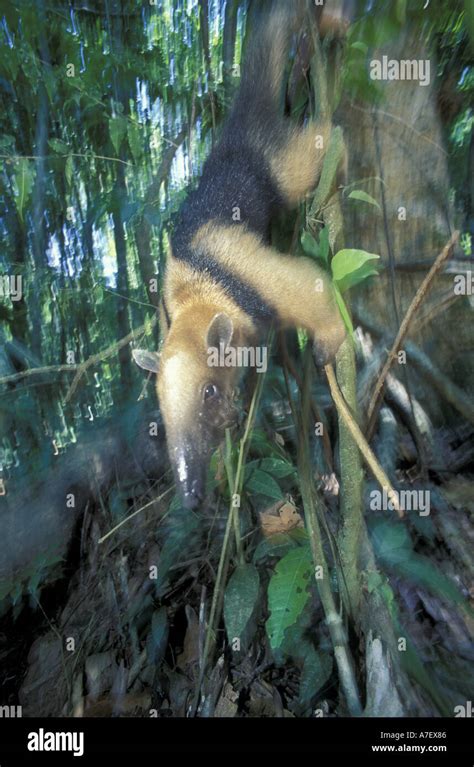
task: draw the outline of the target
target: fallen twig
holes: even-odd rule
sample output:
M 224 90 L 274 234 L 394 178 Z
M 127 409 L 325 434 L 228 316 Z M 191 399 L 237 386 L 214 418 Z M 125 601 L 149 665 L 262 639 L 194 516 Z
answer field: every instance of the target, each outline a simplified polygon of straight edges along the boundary
M 133 330 L 127 335 L 104 350 L 90 357 L 84 362 L 79 365 L 75 376 L 68 392 L 65 398 L 65 404 L 69 401 L 77 388 L 80 380 L 88 368 L 115 354 L 120 349 L 128 344 L 138 335 L 154 327 L 158 320 L 156 313 L 151 319 L 138 328 Z
M 451 253 L 454 246 L 459 236 L 459 231 L 455 231 L 447 244 L 438 256 L 433 265 L 419 287 L 406 313 L 389 354 L 376 383 L 368 409 L 367 439 L 370 440 L 376 420 L 377 414 L 387 375 L 399 350 L 401 345 L 407 334 L 411 322 L 415 314 L 425 297 L 436 275 Z
M 85 361 L 81 363 L 54 365 L 32 368 L 9 375 L 0 378 L 0 384 L 13 383 L 26 377 L 54 372 L 77 372 L 73 381 L 66 397 L 65 402 L 69 400 L 77 387 L 79 380 L 88 368 L 101 361 L 111 356 L 118 350 L 132 341 L 136 336 L 141 334 L 154 327 L 158 320 L 157 314 L 141 326 L 133 330 L 126 336 L 100 352 L 91 356 Z

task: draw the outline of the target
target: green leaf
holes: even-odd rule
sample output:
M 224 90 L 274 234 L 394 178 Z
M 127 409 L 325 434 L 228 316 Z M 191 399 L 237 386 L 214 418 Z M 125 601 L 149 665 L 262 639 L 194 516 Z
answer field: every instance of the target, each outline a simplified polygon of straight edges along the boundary
M 141 139 L 141 131 L 139 125 L 136 123 L 128 120 L 127 125 L 127 135 L 128 141 L 133 158 L 135 163 L 138 163 L 140 159 L 143 154 L 143 147 Z
M 327 652 L 316 651 L 315 647 L 311 647 L 306 654 L 300 679 L 299 696 L 299 702 L 304 708 L 311 704 L 312 700 L 324 686 L 332 674 L 333 664 L 332 658 Z
M 251 440 L 251 446 L 252 452 L 266 456 L 269 454 L 278 454 L 279 451 L 275 443 L 271 441 L 264 430 L 257 428 L 253 430 Z
M 339 284 L 339 289 L 344 292 L 362 282 L 372 276 L 379 276 L 379 272 L 372 264 L 368 263 L 362 266 L 361 268 L 350 274 L 343 280 Z
M 344 154 L 344 139 L 341 127 L 335 127 L 332 131 L 327 151 L 324 158 L 322 171 L 311 208 L 312 213 L 320 210 L 331 193 L 338 169 L 342 158 Z
M 248 624 L 253 614 L 258 600 L 260 581 L 258 572 L 254 564 L 245 564 L 237 567 L 233 573 L 227 585 L 224 598 L 224 620 L 228 639 L 230 643 L 237 637 L 243 642 Z
M 52 138 L 48 142 L 49 146 L 56 152 L 60 154 L 66 154 L 69 152 L 69 148 L 67 144 L 60 140 Z
M 334 256 L 331 262 L 331 267 L 334 280 L 339 283 L 342 280 L 349 274 L 356 271 L 368 261 L 380 259 L 378 255 L 366 252 L 367 251 L 356 249 L 342 249 Z
M 341 249 L 334 257 L 331 262 L 331 267 L 334 280 L 341 293 L 365 279 L 372 274 L 378 274 L 372 261 L 379 258 L 378 255 L 369 253 L 363 250 L 353 249 Z
M 297 543 L 286 533 L 279 533 L 262 539 L 257 546 L 253 555 L 253 561 L 255 565 L 270 557 L 281 558 L 288 553 L 288 551 L 296 547 Z
M 303 328 L 298 328 L 297 331 L 297 336 L 299 349 L 302 351 L 305 349 L 308 342 L 308 335 L 307 331 Z
M 319 244 L 309 231 L 304 231 L 301 237 L 301 241 L 303 249 L 306 255 L 318 261 L 322 262 L 324 266 L 328 266 L 329 246 L 329 232 L 328 227 L 324 227 L 321 231 L 319 237 Z
M 19 216 L 23 221 L 23 212 L 31 194 L 34 182 L 35 174 L 35 169 L 33 164 L 28 160 L 24 158 L 20 158 L 15 166 L 14 175 L 14 180 L 16 188 L 16 205 Z
M 376 555 L 379 560 L 386 565 L 391 566 L 399 563 L 408 561 L 412 556 L 413 552 L 413 546 L 409 532 L 406 526 L 401 522 L 398 523 L 390 522 L 384 519 L 379 519 L 372 522 L 370 526 L 370 534 Z
M 313 258 L 318 259 L 319 257 L 319 247 L 317 242 L 310 232 L 304 230 L 301 236 L 301 243 L 305 254 Z
M 304 528 L 295 528 L 287 533 L 278 533 L 262 539 L 257 546 L 253 555 L 253 561 L 255 565 L 268 558 L 282 558 L 290 550 L 307 543 L 308 535 Z
M 268 587 L 268 607 L 270 611 L 270 616 L 266 623 L 266 628 L 272 649 L 279 648 L 284 640 L 285 630 L 294 624 L 303 610 L 310 596 L 308 588 L 312 566 L 312 559 L 309 545 L 292 550 L 282 558 L 276 567 Z
M 279 500 L 283 499 L 283 494 L 278 484 L 271 475 L 258 469 L 253 471 L 245 486 L 247 491 L 260 494 L 272 499 Z
M 277 458 L 269 457 L 252 461 L 246 465 L 246 475 L 254 471 L 259 469 L 277 478 L 283 478 L 295 473 L 296 473 L 296 469 L 290 462 Z
M 65 167 L 65 175 L 67 183 L 70 185 L 71 183 L 74 168 L 73 167 L 73 160 L 72 156 L 68 156 Z
M 354 199 L 363 201 L 368 203 L 376 207 L 381 210 L 379 203 L 371 196 L 367 193 L 361 190 L 354 190 L 348 195 L 348 199 Z
M 119 154 L 121 144 L 127 130 L 127 120 L 122 117 L 117 117 L 109 119 L 109 132 L 110 138 L 114 148 L 117 155 Z
M 161 607 L 153 613 L 151 624 L 151 631 L 147 639 L 146 647 L 148 659 L 150 663 L 155 664 L 159 663 L 165 652 L 167 646 L 169 633 L 169 625 L 166 607 Z
M 366 44 L 360 41 L 356 41 L 350 45 L 350 47 L 363 53 L 366 54 L 368 50 L 368 48 Z
M 350 335 L 354 334 L 353 333 L 353 327 L 351 319 L 345 303 L 343 298 L 336 284 L 335 287 L 335 295 L 336 301 L 345 325 Z

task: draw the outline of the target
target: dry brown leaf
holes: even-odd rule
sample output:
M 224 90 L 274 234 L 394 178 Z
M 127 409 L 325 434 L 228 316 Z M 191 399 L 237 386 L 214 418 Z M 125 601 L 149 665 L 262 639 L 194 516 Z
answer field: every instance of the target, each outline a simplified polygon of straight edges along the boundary
M 303 518 L 292 503 L 288 501 L 280 502 L 280 501 L 266 511 L 260 513 L 261 528 L 264 536 L 269 537 L 279 533 L 287 533 L 291 530 L 300 527 L 304 527 Z
M 190 605 L 186 605 L 185 610 L 188 624 L 184 641 L 183 652 L 177 657 L 177 667 L 186 672 L 199 663 L 199 621 L 197 615 Z
M 151 705 L 151 696 L 150 692 L 146 691 L 138 694 L 128 694 L 118 698 L 111 696 L 107 696 L 98 700 L 86 698 L 85 703 L 85 715 L 89 717 L 104 717 L 108 718 L 114 715 L 130 715 L 135 714 L 139 711 L 148 711 Z

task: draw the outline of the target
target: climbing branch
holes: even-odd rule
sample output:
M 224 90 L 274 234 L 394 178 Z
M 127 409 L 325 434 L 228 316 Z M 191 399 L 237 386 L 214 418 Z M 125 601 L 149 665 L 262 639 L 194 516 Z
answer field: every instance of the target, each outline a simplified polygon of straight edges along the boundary
M 344 421 L 359 449 L 364 459 L 382 488 L 387 492 L 387 496 L 391 501 L 399 517 L 403 519 L 404 513 L 399 504 L 397 495 L 391 484 L 389 479 L 377 460 L 349 409 L 340 391 L 332 365 L 326 365 L 325 369 L 331 393 L 337 409 Z

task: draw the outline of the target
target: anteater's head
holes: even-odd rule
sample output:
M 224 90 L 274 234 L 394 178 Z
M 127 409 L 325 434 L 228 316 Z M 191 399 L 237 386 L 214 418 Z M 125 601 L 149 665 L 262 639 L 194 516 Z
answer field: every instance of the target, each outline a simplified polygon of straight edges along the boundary
M 235 343 L 235 333 L 233 321 L 229 316 L 212 307 L 189 308 L 181 311 L 173 321 L 159 354 L 138 350 L 133 351 L 134 358 L 139 366 L 157 374 L 157 390 L 166 430 L 169 455 L 182 503 L 188 508 L 197 508 L 203 500 L 207 469 L 211 452 L 221 441 L 225 434 L 225 429 L 234 422 L 237 414 L 234 404 L 235 394 L 239 371 L 236 367 L 227 367 L 216 363 L 215 349 L 227 350 Z

